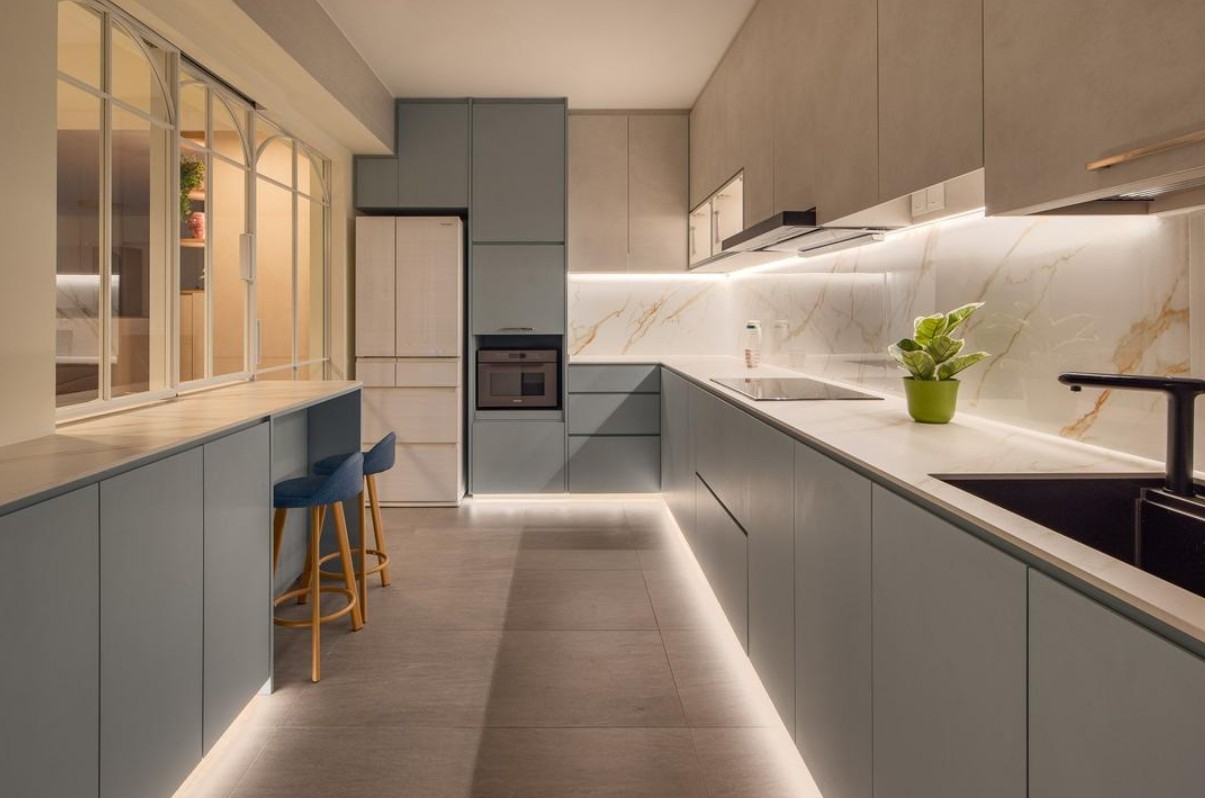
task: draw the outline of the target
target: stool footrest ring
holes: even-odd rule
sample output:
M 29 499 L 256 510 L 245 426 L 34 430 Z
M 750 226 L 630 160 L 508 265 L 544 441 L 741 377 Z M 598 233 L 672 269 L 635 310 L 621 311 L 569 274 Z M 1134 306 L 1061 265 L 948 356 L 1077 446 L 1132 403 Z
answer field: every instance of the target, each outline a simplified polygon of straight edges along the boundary
M 320 586 L 320 593 L 340 594 L 348 599 L 348 603 L 333 612 L 319 616 L 319 623 L 325 623 L 348 615 L 358 605 L 358 597 L 355 591 L 340 587 Z M 273 615 L 273 621 L 275 625 L 292 628 L 308 628 L 313 625 L 311 619 L 291 619 L 283 618 Z M 274 606 L 278 606 L 301 595 L 309 595 L 312 590 L 308 587 L 288 591 L 274 598 Z
M 390 556 L 384 552 L 371 548 L 366 550 L 366 555 L 377 558 L 377 563 L 369 567 L 365 575 L 370 575 L 378 573 L 385 569 L 391 562 Z M 322 579 L 343 579 L 344 575 L 342 571 L 325 570 L 320 568 L 319 573 Z M 326 555 L 321 558 L 319 564 L 324 564 L 329 561 L 341 557 L 337 551 Z M 357 576 L 361 576 L 361 571 L 353 568 L 353 573 Z

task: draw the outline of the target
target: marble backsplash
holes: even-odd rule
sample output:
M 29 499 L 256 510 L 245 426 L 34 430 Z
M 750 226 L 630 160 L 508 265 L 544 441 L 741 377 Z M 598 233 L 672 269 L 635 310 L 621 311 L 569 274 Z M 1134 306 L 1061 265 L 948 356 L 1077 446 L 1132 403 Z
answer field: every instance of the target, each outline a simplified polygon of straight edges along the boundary
M 811 259 L 782 270 L 730 277 L 570 281 L 570 350 L 572 354 L 738 354 L 740 329 L 746 319 L 760 319 L 765 331 L 764 356 L 768 361 L 887 392 L 902 393 L 901 374 L 885 354 L 887 345 L 910 332 L 913 317 L 975 301 L 987 303 L 965 327 L 969 350 L 986 349 L 993 357 L 963 373 L 959 411 L 1123 451 L 1161 459 L 1165 440 L 1164 399 L 1154 394 L 1086 390 L 1076 395 L 1055 381 L 1056 374 L 1069 370 L 1134 373 L 1189 374 L 1191 367 L 1189 313 L 1190 227 L 1203 224 L 1201 215 L 1158 217 L 967 218 L 893 235 L 886 242 Z M 1205 445 L 1205 408 L 1198 440 Z

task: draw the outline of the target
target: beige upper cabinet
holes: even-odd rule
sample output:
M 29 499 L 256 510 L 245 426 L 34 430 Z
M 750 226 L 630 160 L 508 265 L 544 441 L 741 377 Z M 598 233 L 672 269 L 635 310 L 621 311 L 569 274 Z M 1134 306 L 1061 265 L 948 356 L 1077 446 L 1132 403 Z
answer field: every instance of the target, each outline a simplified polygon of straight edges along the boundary
M 983 0 L 878 0 L 878 61 L 879 201 L 887 201 L 983 167 Z
M 568 255 L 570 271 L 623 271 L 627 269 L 628 242 L 628 116 L 619 114 L 570 114 L 568 118 Z
M 1087 170 L 1086 163 L 1146 145 L 1158 144 L 1205 127 L 1205 52 L 1202 48 L 1202 33 L 1205 29 L 1205 4 L 1199 0 L 1160 0 L 1156 3 L 1118 0 L 985 0 L 985 152 L 987 207 L 990 214 L 1042 210 L 1114 194 L 1119 189 L 1164 177 L 1175 183 L 1177 174 L 1205 167 L 1205 142 L 1184 146 L 1098 171 Z
M 815 107 L 816 85 L 812 72 L 812 64 L 819 36 L 810 19 L 810 3 L 806 0 L 760 0 L 770 9 L 771 47 L 773 74 L 768 78 L 773 82 L 775 94 L 772 111 L 773 151 L 773 212 L 807 210 L 816 206 L 815 187 Z
M 568 259 L 571 272 L 682 272 L 687 266 L 687 220 L 689 119 L 686 113 L 581 113 L 569 115 L 569 182 Z
M 355 286 L 355 350 L 357 357 L 396 357 L 396 320 L 395 295 L 397 287 L 396 264 L 396 220 L 391 217 L 373 217 L 361 216 L 356 219 Z

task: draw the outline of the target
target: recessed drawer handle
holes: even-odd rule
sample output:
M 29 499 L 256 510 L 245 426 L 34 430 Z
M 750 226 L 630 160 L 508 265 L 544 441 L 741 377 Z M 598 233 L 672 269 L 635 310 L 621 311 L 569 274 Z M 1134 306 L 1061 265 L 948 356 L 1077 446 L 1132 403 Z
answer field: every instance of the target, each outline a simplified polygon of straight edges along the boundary
M 1198 143 L 1205 142 L 1205 128 L 1158 143 L 1136 148 L 1093 161 L 1086 164 L 1086 170 L 1095 171 L 1175 149 Z
M 498 329 L 499 332 L 514 331 L 522 331 L 529 332 L 534 331 L 534 327 L 526 326 L 512 326 L 508 327 L 503 327 Z

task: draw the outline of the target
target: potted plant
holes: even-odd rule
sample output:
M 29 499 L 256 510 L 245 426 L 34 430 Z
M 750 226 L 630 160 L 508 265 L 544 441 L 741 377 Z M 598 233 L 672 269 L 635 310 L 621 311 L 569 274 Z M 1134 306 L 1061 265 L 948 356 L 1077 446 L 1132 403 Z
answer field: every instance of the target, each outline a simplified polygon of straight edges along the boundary
M 960 372 L 990 355 L 985 352 L 961 354 L 965 340 L 952 337 L 951 333 L 984 304 L 980 302 L 965 305 L 949 312 L 920 317 L 914 321 L 914 337 L 902 339 L 887 350 L 902 368 L 911 374 L 903 379 L 909 413 L 915 421 L 926 423 L 947 423 L 954 417 L 959 381 L 953 377 Z
M 204 161 L 194 155 L 181 155 L 180 166 L 180 207 L 181 221 L 188 223 L 192 214 L 190 194 L 204 186 L 205 166 Z

